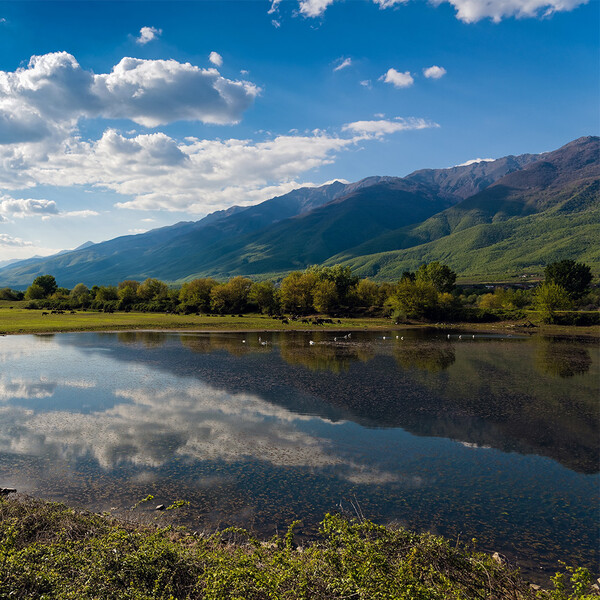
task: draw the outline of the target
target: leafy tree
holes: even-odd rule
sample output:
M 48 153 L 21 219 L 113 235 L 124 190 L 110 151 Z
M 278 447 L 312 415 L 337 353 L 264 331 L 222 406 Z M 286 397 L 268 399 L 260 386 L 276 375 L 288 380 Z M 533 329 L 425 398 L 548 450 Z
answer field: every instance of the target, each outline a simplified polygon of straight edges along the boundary
M 298 313 L 306 313 L 313 309 L 313 290 L 318 280 L 315 272 L 307 272 L 303 273 L 297 271 L 292 273 L 282 280 L 280 290 L 280 298 L 283 309 L 289 312 Z
M 447 266 L 436 261 L 426 264 L 422 264 L 417 270 L 415 274 L 415 279 L 418 281 L 430 282 L 438 292 L 450 292 L 455 288 L 456 273 Z
M 211 278 L 202 278 L 200 279 L 195 279 L 187 283 L 184 283 L 179 293 L 179 300 L 183 306 L 193 310 L 207 312 L 210 310 L 211 296 L 211 291 L 219 283 Z
M 358 305 L 362 307 L 366 307 L 377 306 L 379 303 L 379 286 L 371 280 L 367 279 L 361 279 L 357 286 L 356 293 Z
M 168 286 L 163 282 L 154 278 L 149 278 L 142 282 L 137 289 L 137 296 L 143 301 L 161 300 L 166 298 L 168 294 Z
M 119 291 L 120 290 L 121 290 L 128 287 L 134 290 L 135 292 L 139 288 L 140 284 L 141 283 L 136 280 L 125 280 L 120 282 L 117 287 Z
M 47 297 L 54 293 L 58 288 L 56 281 L 54 276 L 50 275 L 42 275 L 33 280 L 33 284 L 40 287 L 43 291 L 44 296 L 42 297 Z
M 95 296 L 95 300 L 99 302 L 104 302 L 116 300 L 118 299 L 118 294 L 116 286 L 100 286 L 96 292 Z
M 313 291 L 313 305 L 317 312 L 324 313 L 331 313 L 339 303 L 338 291 L 334 281 L 324 279 L 316 284 Z
M 24 295 L 23 292 L 20 292 L 7 287 L 0 289 L 0 300 L 18 300 L 22 299 Z
M 279 307 L 279 302 L 277 290 L 272 281 L 263 281 L 254 283 L 251 288 L 249 294 L 249 298 L 252 302 L 256 303 L 260 312 L 271 314 L 275 313 Z
M 44 299 L 46 296 L 45 290 L 39 284 L 32 283 L 27 289 L 25 293 L 25 299 L 30 300 L 40 299 Z
M 438 302 L 438 293 L 435 287 L 431 282 L 418 279 L 414 282 L 407 279 L 403 280 L 398 283 L 394 292 L 388 299 L 386 304 L 396 312 L 411 318 L 423 318 L 429 316 L 436 309 Z
M 135 303 L 138 299 L 136 288 L 126 284 L 123 288 L 120 283 L 117 290 L 117 295 L 120 302 L 120 308 L 125 308 Z
M 319 282 L 326 280 L 334 283 L 336 287 L 337 295 L 340 303 L 346 303 L 350 290 L 358 284 L 359 278 L 353 275 L 350 267 L 344 267 L 338 264 L 331 267 L 314 265 L 305 270 L 305 274 L 314 274 Z
M 51 298 L 55 300 L 63 300 L 68 299 L 70 295 L 70 291 L 68 288 L 62 287 L 58 287 L 56 291 L 51 295 Z
M 505 289 L 501 287 L 496 287 L 493 294 L 491 293 L 482 294 L 478 299 L 478 307 L 485 309 L 512 309 L 524 307 L 529 302 L 526 291 L 522 290 Z
M 546 282 L 557 284 L 563 288 L 572 298 L 577 299 L 581 298 L 586 292 L 592 280 L 591 268 L 583 263 L 579 263 L 572 260 L 563 260 L 547 265 L 544 272 Z
M 79 283 L 71 290 L 70 295 L 71 299 L 79 306 L 89 303 L 91 298 L 89 289 L 85 284 Z
M 560 285 L 550 282 L 544 282 L 534 291 L 533 298 L 533 302 L 534 308 L 540 312 L 543 321 L 547 323 L 552 323 L 556 310 L 567 310 L 572 308 L 573 302 L 568 292 Z
M 229 313 L 244 312 L 247 306 L 249 292 L 253 282 L 249 279 L 241 276 L 236 276 L 224 284 L 219 284 L 213 287 L 211 291 L 211 308 L 217 312 L 222 313 L 231 312 Z

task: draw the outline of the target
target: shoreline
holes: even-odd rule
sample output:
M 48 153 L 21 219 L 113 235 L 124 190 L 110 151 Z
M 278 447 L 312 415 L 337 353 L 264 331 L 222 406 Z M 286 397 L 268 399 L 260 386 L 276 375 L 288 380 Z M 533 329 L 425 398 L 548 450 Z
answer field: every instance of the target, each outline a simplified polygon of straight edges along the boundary
M 205 334 L 210 333 L 262 333 L 346 331 L 398 331 L 416 329 L 436 329 L 445 331 L 518 334 L 529 337 L 539 335 L 600 339 L 600 325 L 577 326 L 538 324 L 531 326 L 529 320 L 511 320 L 481 323 L 462 322 L 448 323 L 404 323 L 396 325 L 383 318 L 342 318 L 340 323 L 320 325 L 291 322 L 288 327 L 283 327 L 280 321 L 265 316 L 223 317 L 197 317 L 192 320 L 184 316 L 147 313 L 119 313 L 116 320 L 112 314 L 104 321 L 104 313 L 80 313 L 53 318 L 53 322 L 41 323 L 41 319 L 51 319 L 37 315 L 0 309 L 0 336 L 15 335 L 41 335 L 45 334 L 102 332 L 111 333 L 134 332 L 164 332 Z M 57 323 L 56 319 L 72 321 L 67 323 Z M 76 320 L 86 320 L 80 326 Z M 184 322 L 176 322 L 184 319 L 189 319 Z

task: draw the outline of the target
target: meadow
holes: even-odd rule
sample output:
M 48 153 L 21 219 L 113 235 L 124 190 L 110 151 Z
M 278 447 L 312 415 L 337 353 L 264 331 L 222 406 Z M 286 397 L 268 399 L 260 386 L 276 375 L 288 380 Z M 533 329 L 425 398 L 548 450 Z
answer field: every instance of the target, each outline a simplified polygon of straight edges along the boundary
M 76 310 L 74 314 L 67 310 L 64 314 L 42 314 L 52 312 L 47 309 L 25 309 L 26 301 L 0 301 L 0 334 L 48 333 L 74 331 L 100 331 L 154 329 L 208 331 L 226 330 L 237 331 L 268 330 L 312 330 L 315 325 L 297 320 L 284 324 L 281 320 L 260 314 L 248 314 L 243 316 L 221 315 L 210 316 L 205 315 L 139 312 L 121 312 L 107 313 L 89 310 L 85 311 Z M 380 318 L 343 318 L 334 320 L 334 324 L 329 323 L 317 326 L 321 328 L 342 329 L 368 329 L 389 328 L 391 323 L 390 319 Z

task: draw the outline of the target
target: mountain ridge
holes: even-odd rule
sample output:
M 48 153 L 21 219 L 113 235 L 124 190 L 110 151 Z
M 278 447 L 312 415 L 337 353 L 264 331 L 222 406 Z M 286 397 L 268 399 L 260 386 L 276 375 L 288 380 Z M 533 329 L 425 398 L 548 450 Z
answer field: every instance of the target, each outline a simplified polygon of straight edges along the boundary
M 466 266 L 459 253 L 472 253 L 475 244 L 487 249 L 510 240 L 514 230 L 555 243 L 554 232 L 562 228 L 573 238 L 568 223 L 571 219 L 577 228 L 595 229 L 595 210 L 598 203 L 599 159 L 599 137 L 588 136 L 571 142 L 551 152 L 513 156 L 443 169 L 420 169 L 404 177 L 374 176 L 351 183 L 336 181 L 318 187 L 302 188 L 249 207 L 235 206 L 210 214 L 198 221 L 186 221 L 140 234 L 123 236 L 42 259 L 29 259 L 0 268 L 0 286 L 25 287 L 39 274 L 53 273 L 61 285 L 116 283 L 121 280 L 154 277 L 173 282 L 209 275 L 224 278 L 239 274 L 258 277 L 300 269 L 312 264 L 348 264 L 364 275 L 393 278 L 401 268 L 434 255 L 450 265 Z M 524 264 L 513 251 L 511 259 L 516 269 Z M 545 222 L 552 225 L 548 233 L 543 231 Z M 545 260 L 542 250 L 536 260 Z M 508 229 L 500 223 L 513 223 Z M 523 247 L 522 254 L 532 253 Z

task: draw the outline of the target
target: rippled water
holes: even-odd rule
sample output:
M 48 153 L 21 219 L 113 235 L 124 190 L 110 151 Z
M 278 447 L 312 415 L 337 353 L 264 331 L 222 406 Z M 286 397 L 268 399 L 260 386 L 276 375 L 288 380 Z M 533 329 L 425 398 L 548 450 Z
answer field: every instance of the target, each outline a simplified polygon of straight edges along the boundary
M 97 510 L 162 522 L 169 519 L 208 530 L 236 523 L 266 537 L 300 517 L 308 533 L 328 510 L 358 511 L 381 523 L 395 522 L 465 540 L 477 538 L 479 548 L 501 551 L 530 571 L 551 572 L 560 558 L 598 570 L 598 408 L 599 363 L 597 342 L 558 338 L 446 334 L 439 331 L 410 330 L 402 332 L 354 332 L 349 339 L 335 332 L 182 334 L 149 332 L 68 334 L 0 337 L 0 486 Z M 181 498 L 191 503 L 185 508 L 158 514 L 153 509 L 159 502 L 168 505 Z M 130 512 L 131 505 L 150 494 L 156 498 Z

